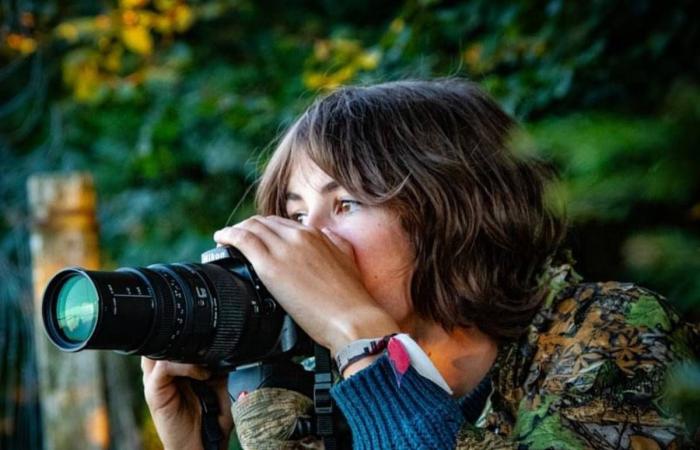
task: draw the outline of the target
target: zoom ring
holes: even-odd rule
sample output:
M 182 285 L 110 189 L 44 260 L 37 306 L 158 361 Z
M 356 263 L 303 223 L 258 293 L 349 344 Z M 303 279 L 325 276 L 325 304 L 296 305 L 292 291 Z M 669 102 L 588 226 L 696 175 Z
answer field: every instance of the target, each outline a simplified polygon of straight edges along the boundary
M 137 271 L 131 268 L 122 269 L 135 274 L 146 279 L 155 281 L 149 284 L 153 290 L 152 294 L 155 308 L 154 315 L 154 323 L 155 329 L 152 331 L 151 338 L 147 340 L 144 347 L 139 350 L 139 354 L 144 354 L 154 358 L 163 357 L 167 352 L 171 344 L 171 338 L 175 329 L 175 310 L 173 298 L 166 279 L 157 270 L 153 270 L 149 268 L 141 268 Z M 158 301 L 159 298 L 164 300 Z M 139 270 L 142 274 L 138 274 Z
M 206 360 L 211 361 L 219 360 L 236 352 L 238 345 L 243 334 L 250 306 L 250 294 L 246 292 L 246 284 L 236 276 L 217 265 L 210 264 L 204 269 L 214 286 L 214 290 L 218 295 L 218 314 L 216 327 L 213 338 L 207 353 Z

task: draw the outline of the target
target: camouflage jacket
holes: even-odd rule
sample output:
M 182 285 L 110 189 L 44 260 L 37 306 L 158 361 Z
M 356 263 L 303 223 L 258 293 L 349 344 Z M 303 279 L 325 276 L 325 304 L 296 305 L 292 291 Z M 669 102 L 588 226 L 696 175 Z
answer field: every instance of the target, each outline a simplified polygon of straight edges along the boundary
M 667 449 L 692 447 L 681 419 L 668 410 L 664 400 L 664 388 L 667 369 L 674 363 L 691 358 L 698 347 L 698 329 L 681 322 L 664 298 L 653 292 L 629 283 L 581 283 L 579 276 L 564 265 L 546 303 L 533 321 L 527 334 L 519 341 L 503 346 L 491 371 L 493 392 L 477 424 L 464 423 L 458 437 L 457 449 L 619 449 Z
M 700 340 L 698 330 L 682 323 L 662 296 L 633 284 L 614 282 L 584 284 L 570 266 L 566 265 L 553 272 L 553 287 L 547 300 L 524 336 L 516 342 L 502 345 L 495 363 L 489 372 L 492 382 L 491 393 L 480 417 L 475 423 L 464 422 L 457 436 L 456 449 L 474 449 L 660 449 L 693 448 L 681 418 L 669 411 L 664 400 L 664 386 L 667 369 L 677 362 L 692 358 Z M 296 394 L 294 408 L 280 412 L 284 392 L 270 391 L 267 401 L 258 401 L 254 395 L 234 413 L 243 448 L 320 448 L 318 443 L 285 441 L 295 417 L 309 412 L 310 400 L 301 401 Z M 274 410 L 279 417 L 292 416 L 285 424 L 261 434 L 261 429 L 270 425 L 269 410 Z

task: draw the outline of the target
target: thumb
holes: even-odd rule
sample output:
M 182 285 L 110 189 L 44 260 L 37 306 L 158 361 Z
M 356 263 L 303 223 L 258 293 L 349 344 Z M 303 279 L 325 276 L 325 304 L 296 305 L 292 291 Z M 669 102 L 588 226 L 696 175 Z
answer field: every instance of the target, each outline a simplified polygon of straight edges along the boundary
M 331 228 L 324 227 L 321 231 L 340 251 L 354 260 L 354 250 L 350 242 L 345 239 L 330 229 Z

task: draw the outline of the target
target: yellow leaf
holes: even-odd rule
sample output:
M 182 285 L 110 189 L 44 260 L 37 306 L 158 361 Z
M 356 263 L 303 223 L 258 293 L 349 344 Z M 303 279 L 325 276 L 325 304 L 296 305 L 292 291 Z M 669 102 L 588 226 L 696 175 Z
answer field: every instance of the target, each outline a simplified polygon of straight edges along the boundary
M 189 7 L 185 5 L 177 5 L 174 10 L 175 24 L 175 28 L 178 32 L 182 32 L 188 29 L 192 24 L 194 20 L 194 15 L 193 10 Z
M 26 37 L 22 40 L 22 41 L 19 48 L 20 53 L 24 54 L 24 55 L 32 53 L 36 50 L 37 44 L 36 40 L 32 38 Z
M 6 42 L 9 48 L 18 51 L 22 54 L 28 54 L 34 52 L 37 46 L 36 42 L 33 38 L 19 34 L 15 33 L 10 33 L 6 38 Z
M 330 55 L 331 49 L 331 43 L 327 40 L 317 40 L 314 45 L 314 57 L 320 61 L 324 61 L 328 59 Z
M 145 6 L 149 3 L 149 0 L 120 0 L 120 7 L 126 9 L 141 8 Z
M 306 72 L 303 77 L 304 85 L 311 89 L 317 89 L 323 86 L 325 82 L 325 78 L 324 75 L 316 72 Z
M 476 70 L 480 65 L 483 48 L 480 43 L 476 43 L 469 46 L 463 53 L 463 58 L 467 64 L 471 69 Z
M 138 20 L 137 18 L 137 23 L 142 26 L 147 27 L 152 27 L 155 20 L 158 16 L 154 13 L 149 11 L 139 11 L 137 14 Z
M 358 53 L 361 49 L 361 47 L 357 41 L 343 38 L 338 38 L 333 40 L 333 44 L 336 51 L 345 56 Z
M 111 41 L 107 36 L 102 36 L 97 40 L 98 47 L 101 51 L 105 51 L 110 47 Z
M 99 92 L 100 83 L 99 76 L 97 69 L 93 64 L 86 64 L 79 67 L 74 86 L 74 97 L 80 102 L 89 102 L 95 99 Z
M 106 15 L 102 14 L 95 17 L 94 22 L 95 28 L 101 31 L 109 31 L 111 28 L 112 23 L 110 17 Z
M 137 25 L 136 26 L 124 27 L 122 31 L 122 39 L 127 48 L 136 53 L 144 55 L 150 55 L 153 50 L 153 41 L 149 29 L 143 26 Z
M 128 9 L 124 11 L 121 15 L 123 25 L 128 27 L 131 26 L 135 26 L 139 24 L 139 15 L 133 10 Z
M 153 23 L 153 27 L 158 33 L 163 34 L 168 34 L 172 32 L 172 22 L 170 18 L 166 16 L 160 15 L 155 17 L 155 19 Z
M 374 51 L 367 52 L 363 52 L 357 59 L 357 63 L 362 69 L 367 70 L 371 70 L 376 68 L 379 62 L 380 56 L 378 52 Z
M 121 69 L 121 65 L 122 47 L 117 45 L 107 56 L 104 61 L 104 65 L 106 69 L 112 72 L 116 73 Z
M 79 37 L 79 32 L 78 27 L 71 23 L 62 23 L 56 27 L 56 33 L 60 38 L 64 39 L 69 42 L 75 42 Z
M 154 3 L 155 7 L 160 11 L 166 11 L 171 9 L 175 6 L 176 2 L 175 0 L 155 0 Z
M 401 18 L 396 18 L 391 22 L 390 26 L 390 30 L 394 33 L 398 34 L 399 33 L 403 30 L 405 26 L 405 21 Z
M 335 84 L 340 85 L 351 79 L 356 73 L 356 69 L 350 66 L 346 66 L 338 70 L 334 75 L 333 73 L 332 79 L 334 80 Z

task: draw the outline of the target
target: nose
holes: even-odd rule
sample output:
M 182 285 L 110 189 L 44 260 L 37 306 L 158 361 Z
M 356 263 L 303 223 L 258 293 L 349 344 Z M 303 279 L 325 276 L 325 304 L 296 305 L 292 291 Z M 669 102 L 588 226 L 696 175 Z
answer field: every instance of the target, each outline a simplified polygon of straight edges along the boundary
M 321 210 L 315 211 L 310 211 L 307 217 L 306 225 L 314 228 L 321 229 L 330 225 L 330 218 L 329 214 Z

